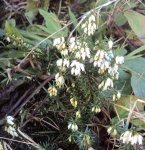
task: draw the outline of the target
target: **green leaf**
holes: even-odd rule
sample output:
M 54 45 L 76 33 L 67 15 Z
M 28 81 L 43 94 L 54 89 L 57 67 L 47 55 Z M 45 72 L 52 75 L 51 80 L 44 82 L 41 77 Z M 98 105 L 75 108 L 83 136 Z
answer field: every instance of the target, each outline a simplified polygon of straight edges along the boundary
M 81 31 L 79 27 L 77 28 L 76 29 L 78 22 L 74 14 L 71 10 L 69 6 L 68 11 L 69 9 L 69 16 L 73 24 L 77 31 L 81 34 Z
M 124 15 L 123 13 L 115 13 L 114 16 L 114 20 L 117 25 L 120 26 L 124 25 L 127 21 L 127 20 Z
M 124 14 L 127 19 L 130 26 L 135 33 L 138 37 L 138 38 L 144 42 L 145 44 L 145 16 L 141 14 L 131 10 L 124 13 Z
M 125 57 L 128 59 L 132 59 L 130 58 L 137 54 L 145 50 L 145 45 L 144 45 L 140 47 L 130 53 Z
M 136 0 L 133 0 L 129 1 L 125 3 L 124 2 L 124 7 L 126 10 L 129 9 L 133 8 L 137 6 Z
M 49 5 L 49 1 L 51 0 L 45 0 L 41 1 L 35 0 L 36 1 L 32 0 L 27 0 L 27 5 L 25 11 L 26 9 L 25 15 L 30 24 L 32 24 L 33 21 L 38 13 L 38 10 L 40 7 L 45 10 L 48 10 Z
M 8 35 L 15 35 L 17 37 L 22 37 L 22 36 L 19 31 L 15 26 L 15 20 L 11 19 L 13 20 L 7 20 L 5 24 L 5 30 Z
M 120 48 L 120 47 L 117 49 L 113 50 L 113 54 L 116 56 L 120 55 L 118 56 L 124 56 L 127 52 L 128 51 L 124 48 Z
M 145 98 L 145 72 L 141 73 L 143 74 L 134 74 L 133 72 L 131 79 L 131 83 L 134 93 L 136 96 L 141 96 L 139 97 Z
M 36 10 L 25 12 L 25 16 L 30 24 L 32 24 L 33 21 L 38 13 L 38 12 L 37 8 Z
M 52 34 L 56 32 L 57 32 L 55 36 L 55 37 L 66 36 L 67 36 L 68 31 L 69 30 L 65 29 L 61 31 L 58 31 L 62 28 L 60 22 L 58 18 L 54 13 L 50 13 L 41 9 L 39 9 L 40 14 L 44 17 L 45 23 L 46 26 L 48 30 L 46 30 L 50 33 L 48 34 Z
M 131 79 L 131 85 L 133 89 L 133 91 L 136 96 L 141 96 L 139 97 L 145 98 L 145 89 L 144 91 L 145 87 L 145 59 L 140 57 L 140 58 L 133 59 L 129 60 L 126 61 L 124 65 L 124 68 L 126 68 L 126 70 L 130 71 L 132 76 Z
M 4 59 L 9 58 L 22 58 L 26 56 L 24 55 L 28 52 L 26 51 L 21 51 L 23 50 L 20 51 L 12 50 L 10 51 L 6 51 L 0 54 L 1 59 L 2 58 L 6 58 Z

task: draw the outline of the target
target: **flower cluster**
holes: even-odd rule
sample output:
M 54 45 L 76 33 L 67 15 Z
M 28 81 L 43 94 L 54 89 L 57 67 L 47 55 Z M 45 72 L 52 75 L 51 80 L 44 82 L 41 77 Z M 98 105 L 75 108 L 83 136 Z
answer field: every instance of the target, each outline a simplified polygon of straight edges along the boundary
M 81 71 L 84 72 L 85 71 L 84 64 L 81 63 L 75 60 L 73 60 L 70 66 L 71 68 L 71 74 L 76 76 L 80 76 L 81 75 Z
M 70 99 L 70 102 L 73 107 L 76 108 L 78 103 L 76 98 L 74 97 Z
M 7 116 L 6 119 L 7 126 L 5 128 L 6 131 L 14 137 L 18 137 L 18 135 L 14 126 L 14 118 L 11 116 Z
M 103 50 L 98 50 L 94 57 L 94 67 L 98 66 L 97 67 L 99 68 L 98 73 L 102 74 L 110 67 L 113 56 L 114 57 L 112 52 L 110 51 L 111 52 L 107 52 Z
M 68 126 L 68 129 L 73 130 L 71 131 L 76 132 L 78 129 L 78 127 L 76 123 L 74 122 L 70 122 Z
M 53 41 L 53 46 L 54 46 L 60 51 L 61 55 L 65 56 L 68 55 L 68 50 L 67 50 L 64 37 L 60 37 L 62 38 L 58 38 Z
M 88 35 L 88 36 L 93 35 L 97 28 L 96 21 L 96 19 L 94 15 L 91 15 L 88 19 L 84 24 L 82 24 L 81 28 L 83 29 L 84 33 Z
M 101 111 L 100 107 L 96 106 L 95 106 L 93 107 L 92 108 L 92 112 L 99 113 Z
M 121 92 L 119 91 L 115 94 L 113 94 L 113 101 L 118 100 L 121 98 Z
M 102 81 L 99 85 L 98 87 L 99 89 L 103 88 L 103 91 L 107 90 L 109 88 L 113 88 L 114 86 L 113 80 L 111 78 L 107 78 L 107 79 Z
M 109 127 L 107 131 L 110 136 L 111 134 L 111 137 L 115 138 L 117 134 L 117 130 L 114 128 L 113 127 Z
M 99 89 L 103 88 L 101 89 L 106 90 L 109 88 L 113 88 L 114 86 L 113 80 L 116 79 L 116 81 L 119 77 L 119 73 L 118 70 L 119 66 L 117 65 L 120 65 L 124 63 L 124 57 L 122 56 L 116 56 L 115 58 L 111 49 L 113 45 L 113 43 L 114 42 L 110 41 L 109 40 L 108 45 L 109 50 L 107 51 L 102 50 L 98 50 L 94 58 L 94 62 L 93 64 L 95 68 L 96 66 L 100 69 L 98 69 L 98 73 L 101 74 L 108 73 L 108 75 L 111 76 L 101 82 L 98 87 Z
M 53 96 L 57 96 L 57 90 L 54 86 L 50 86 L 48 89 L 48 92 L 51 97 Z
M 130 143 L 132 145 L 138 145 L 136 144 L 141 145 L 143 144 L 143 137 L 139 134 L 137 133 L 133 134 L 133 132 L 129 131 L 124 132 L 120 137 L 120 140 L 124 141 L 123 142 L 123 143 L 128 144 Z
M 74 114 L 71 121 L 69 122 L 68 127 L 73 133 L 74 134 L 79 132 L 75 132 L 81 129 L 78 128 L 77 122 L 81 121 L 83 118 L 81 110 L 79 107 L 78 99 L 81 99 L 75 95 L 76 90 L 75 89 L 77 86 L 74 85 L 70 87 L 67 87 L 67 81 L 65 81 L 65 75 L 67 75 L 76 76 L 69 79 L 73 80 L 79 78 L 79 82 L 81 79 L 81 77 L 86 79 L 89 74 L 93 69 L 94 67 L 94 72 L 100 82 L 98 85 L 98 91 L 96 92 L 105 91 L 111 89 L 110 91 L 112 96 L 112 100 L 117 100 L 121 97 L 121 93 L 115 91 L 115 94 L 113 94 L 114 82 L 114 80 L 118 80 L 119 76 L 119 72 L 118 70 L 120 65 L 124 63 L 124 57 L 122 56 L 114 56 L 112 48 L 113 48 L 113 41 L 109 39 L 108 43 L 107 43 L 103 41 L 103 45 L 97 41 L 94 45 L 91 43 L 90 36 L 94 34 L 97 28 L 96 21 L 96 19 L 94 15 L 90 15 L 90 16 L 87 21 L 84 22 L 81 27 L 84 31 L 86 37 L 71 37 L 67 40 L 65 40 L 63 36 L 54 40 L 53 45 L 58 51 L 60 55 L 59 56 L 58 60 L 56 60 L 57 71 L 55 75 L 55 87 L 49 87 L 48 92 L 50 96 L 56 96 L 57 94 L 57 89 L 55 88 L 61 88 L 66 86 L 70 93 L 70 104 L 73 106 Z M 101 110 L 100 106 L 95 104 L 97 103 L 95 102 L 94 101 L 93 107 L 89 109 L 93 112 L 97 113 L 101 112 Z M 108 130 L 108 134 L 109 134 L 114 138 L 115 138 L 117 134 L 117 129 L 112 128 L 111 126 Z M 87 137 L 87 139 L 85 135 L 81 137 L 83 138 L 82 142 L 86 140 L 87 145 L 91 146 L 89 141 L 90 136 Z M 97 71 L 99 73 L 96 73 L 96 69 Z M 100 102 L 96 102 L 99 104 L 100 104 Z M 71 140 L 71 135 L 70 138 Z
M 58 59 L 56 63 L 57 66 L 61 72 L 67 71 L 65 70 L 69 67 L 70 63 L 69 60 L 64 58 L 65 59 Z
M 61 73 L 57 73 L 55 76 L 55 78 L 56 86 L 60 88 L 63 87 L 65 81 L 63 76 L 61 75 L 59 74 Z

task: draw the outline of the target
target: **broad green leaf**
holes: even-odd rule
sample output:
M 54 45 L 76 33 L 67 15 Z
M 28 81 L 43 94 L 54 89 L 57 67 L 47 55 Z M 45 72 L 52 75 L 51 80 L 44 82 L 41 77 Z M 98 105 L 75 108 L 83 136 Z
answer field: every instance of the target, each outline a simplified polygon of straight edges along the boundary
M 76 28 L 76 27 L 78 24 L 78 22 L 74 14 L 71 10 L 69 6 L 68 11 L 69 9 L 69 16 L 73 24 L 77 31 L 81 34 L 81 32 L 79 28 L 80 27 Z
M 124 65 L 124 68 L 129 71 L 130 71 L 131 75 L 132 75 L 131 80 L 131 85 L 136 96 L 141 96 L 139 97 L 145 98 L 145 89 L 144 91 L 145 87 L 145 59 L 143 58 L 137 58 L 135 59 L 127 60 Z
M 30 24 L 33 24 L 33 21 L 38 13 L 38 12 L 37 8 L 36 10 L 25 12 L 25 16 Z
M 15 22 L 12 18 L 12 20 L 7 20 L 5 24 L 5 32 L 9 35 L 15 35 L 17 37 L 22 37 L 22 36 L 18 30 L 15 26 Z
M 127 20 L 124 15 L 123 13 L 115 13 L 114 16 L 114 20 L 117 25 L 120 26 L 124 25 L 127 21 Z
M 138 74 L 132 73 L 131 82 L 132 87 L 135 95 L 138 96 L 143 97 L 141 98 L 145 98 L 145 70 L 142 74 Z
M 145 71 L 145 58 L 140 57 L 140 58 L 133 59 L 129 60 L 125 60 L 125 64 L 123 65 L 122 66 L 126 69 L 132 73 L 135 73 L 140 75 L 141 74 Z
M 67 36 L 68 29 L 67 31 L 66 27 L 64 30 L 59 31 L 62 27 L 58 18 L 54 13 L 50 13 L 41 9 L 39 9 L 40 14 L 44 17 L 45 23 L 46 26 L 48 30 L 46 30 L 50 33 L 48 34 L 52 34 L 56 32 L 56 35 L 54 35 L 58 37 L 63 36 Z
M 124 56 L 127 52 L 128 51 L 124 48 L 120 48 L 113 50 L 113 54 L 116 56 Z
M 45 0 L 41 1 L 35 0 L 36 1 L 32 0 L 27 0 L 27 5 L 25 11 L 26 9 L 25 15 L 30 24 L 32 24 L 33 21 L 38 13 L 38 9 L 41 8 L 45 10 L 48 10 L 49 5 L 49 1 L 51 0 Z
M 137 12 L 131 10 L 124 13 L 124 14 L 127 19 L 130 26 L 135 33 L 138 37 L 138 38 L 144 42 L 145 44 L 145 16 Z
M 125 3 L 124 4 L 123 6 L 126 10 L 129 9 L 133 8 L 137 6 L 136 0 L 133 0 L 129 1 Z
M 130 53 L 125 57 L 129 59 L 131 58 L 131 57 L 145 50 L 145 45 L 144 45 L 140 47 Z
M 6 51 L 0 54 L 0 57 L 3 58 L 22 58 L 26 56 L 24 55 L 28 52 L 24 51 L 21 50 L 21 51 L 12 50 L 10 51 Z

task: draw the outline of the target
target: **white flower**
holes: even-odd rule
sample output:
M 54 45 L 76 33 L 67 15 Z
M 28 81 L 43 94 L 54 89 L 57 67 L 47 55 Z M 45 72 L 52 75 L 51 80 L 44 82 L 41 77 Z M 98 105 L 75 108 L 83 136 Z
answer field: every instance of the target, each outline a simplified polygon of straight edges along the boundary
M 107 78 L 107 80 L 106 80 L 104 85 L 103 90 L 107 90 L 110 86 L 111 87 L 113 88 L 114 84 L 113 85 L 113 80 L 111 78 Z
M 114 93 L 113 95 L 113 101 L 117 100 L 116 99 L 116 95 Z
M 114 127 L 109 127 L 107 130 L 108 134 L 110 134 L 112 132 L 113 128 Z
M 143 138 L 139 133 L 138 135 L 138 144 L 141 145 L 143 144 Z
M 48 92 L 50 96 L 57 96 L 57 90 L 54 86 L 50 86 L 48 89 Z
M 115 138 L 117 134 L 117 130 L 115 129 L 112 128 L 114 127 L 109 127 L 107 131 L 109 135 L 110 134 L 113 138 Z
M 58 67 L 62 66 L 63 62 L 63 61 L 64 60 L 60 59 L 56 61 L 56 64 Z
M 98 86 L 99 90 L 100 89 L 104 86 L 105 82 L 103 80 Z
M 118 80 L 119 77 L 118 66 L 117 64 L 114 64 L 114 66 L 111 66 L 108 68 L 108 72 L 112 77 L 113 78 Z
M 117 99 L 120 99 L 121 98 L 121 94 L 118 90 L 117 95 Z
M 96 150 L 94 148 L 90 147 L 89 146 L 88 150 Z
M 75 37 L 71 37 L 69 41 L 70 44 L 75 42 L 76 40 L 76 38 Z
M 78 40 L 77 42 L 75 37 L 71 37 L 69 41 L 69 51 L 71 52 L 75 52 L 75 51 L 77 48 Z M 80 43 L 79 42 L 79 44 L 80 44 Z
M 70 64 L 70 63 L 68 59 L 60 59 L 56 61 L 56 64 L 58 68 L 62 71 L 65 71 L 67 67 L 68 68 Z
M 102 50 L 98 50 L 94 58 L 94 64 L 93 64 L 95 68 L 97 66 L 99 68 L 98 73 L 101 74 L 105 72 L 105 71 L 111 67 L 112 55 L 111 57 L 110 51 L 108 52 L 106 52 Z
M 61 55 L 66 56 L 68 56 L 68 49 L 63 49 L 60 51 Z
M 53 45 L 54 46 L 59 50 L 66 48 L 65 47 L 65 41 L 64 37 L 59 38 L 55 39 L 54 38 Z
M 88 58 L 90 58 L 90 52 L 89 48 L 82 48 L 76 53 L 75 57 L 79 59 L 82 58 L 80 59 L 85 60 L 86 56 Z
M 142 145 L 143 143 L 143 137 L 139 134 L 137 133 L 133 135 L 132 132 L 128 131 L 127 131 L 121 135 L 120 140 L 123 140 L 123 144 L 124 143 L 128 144 L 130 141 L 131 145 L 138 145 L 136 144 Z
M 81 118 L 81 114 L 79 110 L 76 112 L 76 118 Z
M 105 55 L 105 59 L 110 62 L 111 62 L 114 57 L 114 55 L 112 51 L 113 50 L 110 50 L 106 52 Z
M 109 50 L 110 49 L 112 49 L 113 45 L 113 41 L 111 39 L 108 43 Z
M 90 49 L 88 47 L 84 49 L 86 50 L 85 51 L 86 57 L 90 58 Z
M 6 39 L 9 43 L 11 41 L 9 37 L 6 38 Z
M 122 142 L 128 144 L 131 140 L 132 136 L 132 132 L 128 131 L 124 132 L 120 137 L 120 140 L 124 141 Z
M 137 144 L 138 140 L 138 134 L 136 134 L 132 136 L 131 139 L 131 145 L 133 145 Z
M 96 20 L 94 15 L 91 15 L 89 18 L 89 22 L 92 23 L 90 22 L 95 22 L 95 20 Z
M 74 123 L 70 122 L 68 126 L 68 129 L 70 129 L 74 132 L 78 130 L 78 127 L 76 123 Z
M 14 121 L 13 123 L 14 119 L 12 116 L 7 116 L 6 118 L 7 124 L 12 125 L 14 125 Z
M 57 86 L 60 88 L 63 86 L 65 81 L 64 82 L 64 77 L 58 73 L 55 75 L 55 79 L 56 85 Z
M 81 75 L 81 71 L 84 72 L 85 71 L 84 64 L 81 63 L 75 60 L 73 60 L 70 66 L 71 68 L 72 66 L 71 73 L 72 75 L 79 76 Z
M 76 108 L 78 103 L 76 98 L 74 97 L 70 99 L 70 102 L 72 106 Z
M 14 137 L 18 137 L 18 135 L 14 127 L 10 126 L 9 126 L 5 128 L 6 131 Z
M 92 109 L 92 112 L 99 113 L 101 111 L 100 107 L 96 106 L 95 105 Z
M 136 145 L 137 144 L 142 145 L 143 137 L 139 134 L 137 133 L 131 137 L 131 145 Z
M 118 56 L 115 58 L 116 64 L 118 64 L 119 65 L 124 63 L 124 57 L 122 56 Z
M 64 59 L 63 62 L 63 66 L 68 68 L 70 64 L 69 60 L 68 59 Z
M 94 15 L 92 15 L 88 18 L 88 22 L 87 20 L 84 24 L 82 24 L 81 28 L 85 31 L 83 32 L 89 36 L 94 34 L 96 29 L 97 29 L 96 23 L 95 22 L 96 20 Z

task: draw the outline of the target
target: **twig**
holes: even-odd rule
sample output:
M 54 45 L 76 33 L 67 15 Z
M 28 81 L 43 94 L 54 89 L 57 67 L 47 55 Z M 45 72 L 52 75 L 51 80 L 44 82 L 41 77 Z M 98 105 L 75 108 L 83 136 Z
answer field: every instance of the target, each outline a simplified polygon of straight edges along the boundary
M 15 104 L 8 112 L 9 115 L 14 109 L 18 107 L 18 106 L 22 101 L 28 94 L 33 88 L 35 86 L 31 86 L 21 97 Z
M 47 79 L 34 91 L 24 102 L 17 110 L 14 115 L 15 117 L 20 110 L 21 110 L 24 105 L 26 105 L 26 103 L 30 101 L 37 92 L 38 94 L 38 90 L 39 92 L 41 88 L 50 81 L 54 78 L 54 75 L 51 76 Z
M 38 148 L 38 144 L 36 147 L 33 143 L 21 141 L 8 138 L 4 137 L 0 137 L 0 139 L 7 140 L 15 142 L 22 143 L 34 146 L 36 148 Z

